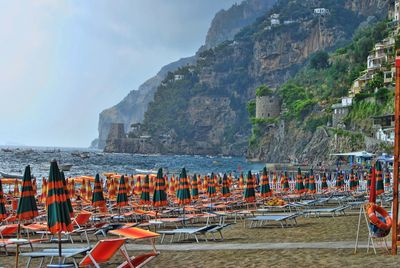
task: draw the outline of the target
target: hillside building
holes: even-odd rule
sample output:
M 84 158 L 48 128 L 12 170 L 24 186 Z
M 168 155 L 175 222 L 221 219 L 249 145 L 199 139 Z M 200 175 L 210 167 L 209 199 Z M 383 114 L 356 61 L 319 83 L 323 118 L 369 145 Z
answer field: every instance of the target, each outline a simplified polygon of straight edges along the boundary
M 339 103 L 332 105 L 333 112 L 332 117 L 332 126 L 335 128 L 344 128 L 346 127 L 344 121 L 345 118 L 349 113 L 351 109 L 352 103 L 352 98 L 348 97 L 344 97 L 343 99 L 342 97 L 341 103 Z
M 275 95 L 269 95 L 267 96 L 257 96 L 256 99 L 256 118 L 262 119 L 275 118 L 279 116 L 281 112 L 281 101 L 279 97 Z
M 381 141 L 386 142 L 393 144 L 394 142 L 394 138 L 395 134 L 394 129 L 395 122 L 395 118 L 393 114 L 387 114 L 389 115 L 378 116 L 372 117 L 373 121 L 373 127 L 375 134 L 375 138 Z
M 323 8 L 315 8 L 314 10 L 314 14 L 325 16 L 323 15 L 329 15 L 330 13 L 329 9 Z

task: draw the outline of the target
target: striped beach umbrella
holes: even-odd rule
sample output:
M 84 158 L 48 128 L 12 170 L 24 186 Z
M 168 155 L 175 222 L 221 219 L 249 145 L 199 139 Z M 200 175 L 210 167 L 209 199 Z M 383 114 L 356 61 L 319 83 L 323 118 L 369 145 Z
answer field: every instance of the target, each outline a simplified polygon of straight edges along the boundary
M 375 165 L 376 173 L 376 194 L 377 196 L 384 193 L 384 184 L 382 174 L 382 166 L 380 161 L 377 161 Z
M 165 181 L 162 173 L 162 169 L 160 168 L 159 168 L 155 182 L 153 198 L 153 206 L 156 207 L 162 207 L 167 205 L 168 204 L 166 190 Z
M 32 180 L 32 187 L 35 198 L 37 195 L 37 183 L 36 178 L 35 176 Z
M 321 190 L 327 190 L 328 188 L 326 173 L 323 173 L 323 175 L 321 179 Z
M 354 191 L 356 188 L 355 182 L 354 173 L 353 169 L 351 169 L 349 181 L 349 186 L 351 191 Z
M 199 195 L 198 184 L 198 178 L 196 174 L 194 174 L 194 175 L 191 182 L 191 196 L 193 200 L 197 200 Z
M 70 199 L 75 198 L 75 181 L 76 180 L 72 179 L 68 181 L 69 195 Z
M 22 183 L 21 196 L 19 200 L 17 209 L 16 214 L 18 219 L 21 220 L 30 220 L 38 216 L 38 211 L 32 185 L 31 176 L 31 172 L 29 164 L 28 166 L 26 166 L 24 174 Z
M 289 180 L 287 172 L 285 170 L 284 174 L 284 178 L 283 191 L 286 192 L 290 190 Z
M 316 192 L 316 186 L 314 174 L 313 169 L 310 170 L 309 185 L 308 192 L 312 194 L 315 194 Z
M 391 186 L 390 185 L 391 179 L 391 175 L 389 170 L 387 169 L 386 168 L 385 176 L 384 185 L 387 187 Z
M 53 234 L 58 233 L 58 241 L 59 257 L 61 257 L 61 241 L 60 237 L 62 232 L 71 232 L 73 228 L 67 202 L 67 196 L 65 192 L 64 184 L 60 175 L 57 163 L 54 159 L 50 164 L 50 169 L 48 185 L 48 194 L 46 199 L 47 213 L 47 220 L 48 230 Z
M 275 186 L 275 190 L 277 188 L 278 178 L 277 173 L 275 170 L 273 173 L 272 184 L 274 188 Z M 262 182 L 262 177 L 261 180 Z M 268 185 L 269 187 L 269 182 Z M 264 168 L 265 170 L 265 167 Z M 260 183 L 261 185 L 261 182 Z
M 136 194 L 135 189 L 135 181 L 133 177 L 132 178 L 131 182 L 130 180 L 131 195 L 134 196 Z
M 307 172 L 304 176 L 304 192 L 308 192 L 309 190 L 309 175 Z
M 179 177 L 179 185 L 177 197 L 177 203 L 180 205 L 185 205 L 190 204 L 191 198 L 189 186 L 189 184 L 185 168 L 183 168 L 181 173 Z
M 207 194 L 208 198 L 212 198 L 215 197 L 217 192 L 216 193 L 216 188 L 215 184 L 216 184 L 214 177 L 213 179 L 213 175 L 212 173 L 211 177 L 207 176 Z
M 142 205 L 151 205 L 150 195 L 149 182 L 149 177 L 147 174 L 144 179 L 143 183 L 141 183 L 141 194 L 139 203 Z
M 357 173 L 355 173 L 354 176 L 354 181 L 355 189 L 356 191 L 359 186 L 359 179 Z
M 80 194 L 81 198 L 86 199 L 87 195 L 87 190 L 86 179 L 82 179 L 80 191 Z
M 303 192 L 305 191 L 304 187 L 301 171 L 300 167 L 298 167 L 297 178 L 296 176 L 295 192 L 299 194 L 305 193 Z
M 117 194 L 116 201 L 116 206 L 120 208 L 128 205 L 128 201 L 126 185 L 124 176 L 122 175 L 119 181 Z
M 61 179 L 63 183 L 64 188 L 67 199 L 66 200 L 70 215 L 70 217 L 74 217 L 72 216 L 74 215 L 72 205 L 70 199 L 69 192 L 67 186 L 66 179 L 65 181 L 65 176 L 63 171 L 61 171 L 60 174 Z
M 176 191 L 175 184 L 175 179 L 173 175 L 172 175 L 170 179 L 169 188 L 169 194 L 171 195 L 175 195 Z
M 205 175 L 203 179 L 202 184 L 203 192 L 206 193 L 208 188 L 209 177 Z
M 110 178 L 109 182 L 108 197 L 110 199 L 114 199 L 116 196 L 116 188 L 117 186 L 116 179 L 112 178 Z
M 7 212 L 5 206 L 5 201 L 2 185 L 1 178 L 0 180 L 0 221 L 5 220 L 3 219 L 7 218 Z
M 244 200 L 249 203 L 255 202 L 256 198 L 255 195 L 255 191 L 253 177 L 250 170 L 248 173 L 244 190 Z
M 86 195 L 86 199 L 89 200 L 91 200 L 93 193 L 91 183 L 89 178 L 87 181 L 87 185 L 86 189 L 87 189 Z
M 229 187 L 229 183 L 228 178 L 226 174 L 226 172 L 223 176 L 222 183 L 221 191 L 222 197 L 226 198 L 230 196 L 231 196 L 230 190 Z
M 47 181 L 45 177 L 43 177 L 42 180 L 42 185 L 41 192 L 40 201 L 45 204 L 46 204 L 47 192 Z
M 135 192 L 137 195 L 141 195 L 142 191 L 141 181 L 141 177 L 139 176 L 138 175 L 137 181 L 135 185 Z
M 239 177 L 239 179 L 238 186 L 240 190 L 244 189 L 244 176 L 242 172 Z
M 372 172 L 372 167 L 370 167 L 368 171 L 367 178 L 367 191 L 369 191 L 371 187 L 371 180 L 373 175 Z
M 336 175 L 336 179 L 335 186 L 336 189 L 340 189 L 341 187 L 341 173 L 339 170 Z
M 101 208 L 106 206 L 106 203 L 104 198 L 102 185 L 100 179 L 99 174 L 96 174 L 94 184 L 94 188 L 92 196 L 92 205 L 95 209 L 97 207 Z
M 269 181 L 269 179 L 266 167 L 263 168 L 263 173 L 261 179 L 261 183 L 260 181 L 261 186 L 260 193 L 262 198 L 266 198 L 272 196 L 272 192 L 270 188 Z
M 13 196 L 15 197 L 19 197 L 20 195 L 19 184 L 17 179 L 15 179 L 14 183 Z

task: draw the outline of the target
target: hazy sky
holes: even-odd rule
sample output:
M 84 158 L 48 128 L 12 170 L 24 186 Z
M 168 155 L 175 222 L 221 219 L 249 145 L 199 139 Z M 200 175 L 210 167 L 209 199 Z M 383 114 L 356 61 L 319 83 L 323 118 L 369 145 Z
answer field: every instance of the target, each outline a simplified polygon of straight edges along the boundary
M 0 144 L 16 143 L 25 145 L 86 147 L 97 134 L 98 115 L 102 110 L 119 102 L 131 89 L 137 89 L 139 85 L 152 76 L 164 65 L 183 57 L 192 55 L 204 43 L 206 32 L 215 13 L 223 8 L 227 8 L 239 0 L 103 0 L 68 1 L 56 0 L 12 1 L 0 0 L 0 98 L 1 102 L 0 123 Z

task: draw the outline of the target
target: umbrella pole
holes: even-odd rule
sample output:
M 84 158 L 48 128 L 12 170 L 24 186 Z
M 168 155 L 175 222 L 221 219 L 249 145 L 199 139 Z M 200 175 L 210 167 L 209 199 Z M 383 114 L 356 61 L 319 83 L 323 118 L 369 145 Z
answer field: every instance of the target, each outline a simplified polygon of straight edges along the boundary
M 62 255 L 61 240 L 61 231 L 59 231 L 58 234 L 58 242 L 59 258 L 59 264 L 61 264 Z

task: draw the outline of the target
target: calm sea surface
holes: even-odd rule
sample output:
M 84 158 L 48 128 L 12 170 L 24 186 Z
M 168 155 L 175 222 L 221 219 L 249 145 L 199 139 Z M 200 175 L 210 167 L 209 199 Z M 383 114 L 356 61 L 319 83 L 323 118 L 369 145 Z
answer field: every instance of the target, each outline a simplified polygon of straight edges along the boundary
M 111 154 L 93 150 L 68 148 L 45 148 L 25 147 L 21 148 L 9 147 L 1 147 L 0 154 L 0 171 L 8 173 L 22 175 L 26 165 L 30 165 L 32 169 L 32 174 L 38 178 L 44 176 L 48 177 L 50 161 L 55 158 L 60 164 L 71 164 L 73 165 L 70 171 L 66 171 L 66 176 L 89 175 L 93 176 L 97 173 L 110 172 L 116 172 L 124 174 L 131 174 L 140 173 L 140 170 L 155 170 L 160 167 L 170 174 L 178 174 L 182 167 L 185 167 L 190 174 L 196 173 L 205 174 L 213 172 L 219 173 L 230 172 L 234 173 L 247 172 L 247 170 L 258 171 L 262 169 L 263 163 L 256 164 L 247 162 L 245 158 L 235 157 L 217 157 L 195 156 L 183 156 L 179 155 L 173 156 L 151 155 Z M 9 153 L 7 149 L 12 150 Z

